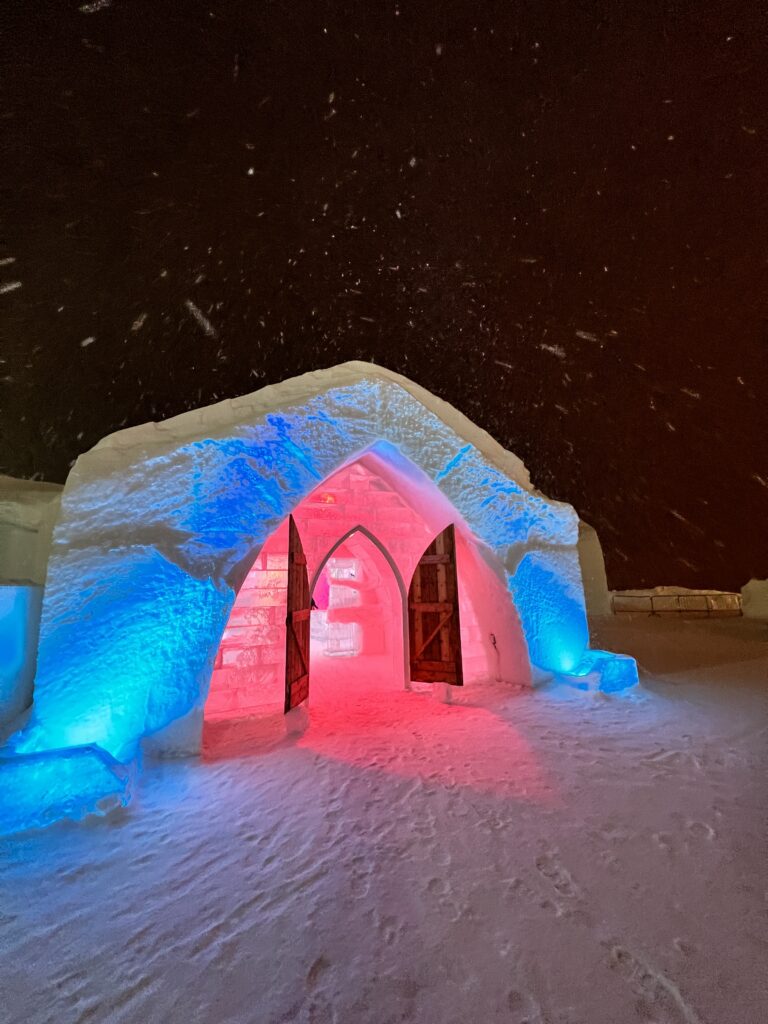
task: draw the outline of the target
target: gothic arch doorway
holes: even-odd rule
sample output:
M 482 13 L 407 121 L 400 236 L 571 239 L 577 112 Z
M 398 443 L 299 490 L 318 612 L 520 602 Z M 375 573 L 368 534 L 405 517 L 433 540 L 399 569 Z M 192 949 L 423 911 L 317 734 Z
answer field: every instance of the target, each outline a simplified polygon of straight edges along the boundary
M 311 656 L 313 692 L 320 697 L 342 697 L 345 688 L 401 689 L 408 686 L 407 591 L 400 571 L 388 548 L 367 528 L 357 525 L 348 530 L 332 545 L 316 568 L 310 586 L 313 606 L 311 622 Z
M 220 642 L 204 711 L 205 725 L 278 716 L 310 699 L 310 704 L 325 703 L 329 710 L 343 707 L 345 697 L 369 690 L 401 690 L 415 684 L 459 684 L 492 678 L 516 678 L 525 671 L 525 647 L 508 593 L 482 546 L 453 508 L 436 494 L 433 485 L 393 455 L 366 450 L 318 484 L 269 535 L 245 573 Z M 437 542 L 450 532 L 452 587 L 446 578 L 446 552 Z M 291 551 L 299 552 L 302 571 L 292 573 Z

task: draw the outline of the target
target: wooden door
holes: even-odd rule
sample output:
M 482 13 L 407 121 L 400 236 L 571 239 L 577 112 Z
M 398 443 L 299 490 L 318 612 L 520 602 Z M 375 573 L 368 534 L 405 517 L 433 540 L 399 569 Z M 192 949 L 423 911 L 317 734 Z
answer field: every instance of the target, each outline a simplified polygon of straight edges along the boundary
M 409 616 L 410 672 L 412 681 L 443 682 L 455 685 L 463 685 L 455 536 L 454 527 L 452 523 L 433 540 L 418 563 L 409 590 L 408 602 Z
M 289 516 L 289 546 L 286 630 L 285 697 L 284 709 L 286 713 L 309 697 L 310 623 L 310 593 L 306 559 L 294 518 Z

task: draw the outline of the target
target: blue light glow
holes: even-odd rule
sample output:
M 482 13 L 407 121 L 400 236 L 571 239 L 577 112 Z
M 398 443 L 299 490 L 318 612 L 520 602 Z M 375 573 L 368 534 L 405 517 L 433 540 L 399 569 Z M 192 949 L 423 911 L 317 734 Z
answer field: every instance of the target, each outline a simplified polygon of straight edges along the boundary
M 130 797 L 133 767 L 117 763 L 109 754 L 93 746 L 50 751 L 0 760 L 0 834 L 8 834 L 27 829 L 44 827 L 61 818 L 81 819 L 90 814 L 103 815 L 118 807 L 127 805 Z
M 0 707 L 11 697 L 16 681 L 24 663 L 26 622 L 27 617 L 28 597 L 23 588 L 12 586 L 2 586 L 0 590 Z
M 158 734 L 181 719 L 195 723 L 205 700 L 216 653 L 238 587 L 266 539 L 311 490 L 351 459 L 373 450 L 394 465 L 414 491 L 426 479 L 496 561 L 500 577 L 505 569 L 533 663 L 556 672 L 571 672 L 581 661 L 589 640 L 577 553 L 578 521 L 574 510 L 524 487 L 525 470 L 506 452 L 495 462 L 428 407 L 401 385 L 377 377 L 373 376 L 338 385 L 310 394 L 289 382 L 285 407 L 264 412 L 268 399 L 256 396 L 192 415 L 185 432 L 167 424 L 96 448 L 79 459 L 67 483 L 46 585 L 33 710 L 28 724 L 11 740 L 11 749 L 22 755 L 50 751 L 40 765 L 54 765 L 64 748 L 96 745 L 120 761 L 132 758 L 143 736 Z M 89 802 L 92 756 L 68 759 L 59 787 L 72 786 L 72 801 L 78 799 L 77 764 L 83 765 L 84 802 Z M 33 782 L 32 789 L 42 799 L 44 783 Z M 200 434 L 209 422 L 216 436 Z
M 28 705 L 31 699 L 40 604 L 40 588 L 33 585 L 3 584 L 0 588 L 0 726 L 10 722 Z
M 42 634 L 32 718 L 23 733 L 13 743 L 17 752 L 28 753 L 47 749 L 96 744 L 120 760 L 132 757 L 139 737 L 158 729 L 186 713 L 205 693 L 217 647 L 233 598 L 231 590 L 218 591 L 209 579 L 197 580 L 155 550 L 139 547 L 102 552 L 71 550 L 65 557 L 73 589 L 59 592 L 45 606 L 49 624 Z
M 550 553 L 543 551 L 533 551 L 523 558 L 510 582 L 515 605 L 521 620 L 528 647 L 530 660 L 537 666 L 556 672 L 571 672 L 579 663 L 587 646 L 589 637 L 578 566 L 573 564 L 575 555 L 568 560 L 569 553 L 558 552 L 557 560 L 554 564 Z M 569 581 L 567 570 L 570 566 L 572 575 Z
M 585 651 L 577 666 L 565 674 L 577 678 L 583 678 L 589 675 L 595 675 L 597 679 L 597 688 L 604 693 L 612 693 L 619 692 L 637 684 L 639 680 L 636 660 L 631 657 L 601 650 L 594 649 Z

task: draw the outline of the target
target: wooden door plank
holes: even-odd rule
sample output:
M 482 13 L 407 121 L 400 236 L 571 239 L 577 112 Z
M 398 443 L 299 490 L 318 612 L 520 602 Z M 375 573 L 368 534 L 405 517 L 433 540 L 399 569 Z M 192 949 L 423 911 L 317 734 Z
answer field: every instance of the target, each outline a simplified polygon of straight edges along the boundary
M 309 584 L 306 559 L 294 518 L 289 516 L 289 546 L 286 624 L 285 694 L 284 709 L 286 713 L 306 699 L 309 694 L 310 601 Z
M 452 524 L 433 539 L 415 568 L 408 596 L 411 678 L 416 681 L 436 682 L 441 681 L 456 685 L 463 684 L 457 573 L 455 530 Z

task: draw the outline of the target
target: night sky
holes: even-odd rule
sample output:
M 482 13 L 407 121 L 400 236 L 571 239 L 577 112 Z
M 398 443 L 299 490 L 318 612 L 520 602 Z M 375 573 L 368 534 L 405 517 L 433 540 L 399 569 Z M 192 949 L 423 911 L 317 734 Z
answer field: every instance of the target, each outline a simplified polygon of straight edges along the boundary
M 241 394 L 305 371 L 353 359 L 371 360 L 403 373 L 452 403 L 523 459 L 541 491 L 570 503 L 600 532 L 612 587 L 675 584 L 733 589 L 768 570 L 768 9 L 762 0 L 661 2 L 569 0 L 383 3 L 94 0 L 90 3 L 23 1 L 0 9 L 0 472 L 63 482 L 73 459 L 108 432 Z

